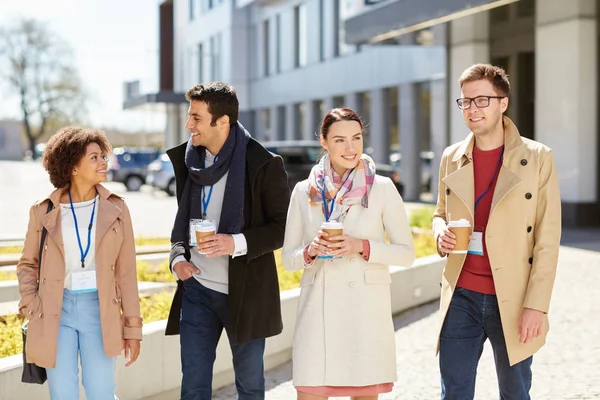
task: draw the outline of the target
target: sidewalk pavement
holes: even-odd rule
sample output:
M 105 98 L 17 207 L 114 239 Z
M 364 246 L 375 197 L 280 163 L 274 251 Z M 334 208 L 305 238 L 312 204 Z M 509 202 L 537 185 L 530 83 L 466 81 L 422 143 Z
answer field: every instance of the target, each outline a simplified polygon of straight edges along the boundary
M 534 356 L 532 398 L 554 400 L 581 399 L 600 399 L 600 311 L 600 230 L 564 230 L 559 264 L 549 317 L 551 327 L 546 345 Z M 437 310 L 438 304 L 434 302 L 403 313 L 395 318 L 398 373 L 398 379 L 392 393 L 380 396 L 380 400 L 399 399 L 419 400 L 440 398 L 438 363 L 435 354 L 435 334 L 438 317 Z M 266 400 L 292 400 L 297 397 L 292 384 L 292 373 L 291 362 L 266 373 L 267 391 Z M 475 399 L 499 399 L 491 347 L 487 342 L 479 365 Z M 214 393 L 213 400 L 227 400 L 237 398 L 234 385 L 220 389 Z

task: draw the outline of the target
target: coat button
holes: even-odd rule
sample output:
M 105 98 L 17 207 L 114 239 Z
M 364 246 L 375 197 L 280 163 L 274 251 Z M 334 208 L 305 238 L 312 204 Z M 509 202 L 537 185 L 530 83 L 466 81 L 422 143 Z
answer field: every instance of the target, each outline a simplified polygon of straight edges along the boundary
M 532 198 L 532 194 L 530 193 L 526 193 L 525 198 L 529 200 L 530 199 Z
M 529 264 L 532 264 L 533 262 L 533 257 L 530 257 L 528 260 Z
M 532 227 L 530 226 L 528 226 L 527 231 L 529 234 L 532 230 Z
M 39 316 L 40 319 L 44 318 L 43 317 L 43 313 L 40 313 Z
M 527 161 L 526 159 L 522 159 L 521 161 L 521 165 L 524 166 L 526 166 L 528 162 Z
M 442 286 L 442 283 L 440 281 L 439 285 L 441 289 Z
M 112 272 L 113 271 L 115 270 L 114 264 L 111 264 L 110 268 Z
M 34 310 L 29 310 L 28 314 L 29 316 L 33 316 L 34 312 Z
M 450 189 L 446 189 L 446 195 L 450 195 Z
M 351 288 L 353 288 L 355 285 L 355 283 L 353 282 L 349 282 L 348 286 Z
M 42 284 L 45 284 L 46 282 L 46 278 L 43 278 L 42 280 Z
M 113 302 L 113 304 L 117 305 L 119 304 L 119 300 L 116 298 L 114 298 L 112 302 Z

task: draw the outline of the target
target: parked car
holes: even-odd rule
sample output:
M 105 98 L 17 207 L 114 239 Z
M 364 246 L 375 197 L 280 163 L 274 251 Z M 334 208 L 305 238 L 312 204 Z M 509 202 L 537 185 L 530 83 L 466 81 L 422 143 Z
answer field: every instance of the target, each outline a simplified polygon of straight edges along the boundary
M 160 154 L 159 150 L 155 149 L 129 148 L 114 148 L 113 154 L 109 160 L 109 171 L 108 178 L 113 181 L 123 183 L 126 187 L 128 191 L 139 191 L 142 186 L 146 181 L 148 165 L 154 160 L 158 158 Z
M 307 179 L 312 168 L 316 163 L 319 157 L 323 152 L 320 142 L 313 140 L 306 140 L 294 141 L 290 140 L 288 141 L 275 141 L 263 142 L 262 145 L 271 152 L 280 155 L 283 159 L 285 168 L 288 175 L 288 185 L 291 191 L 299 181 Z M 377 163 L 377 174 L 392 178 L 393 169 L 390 165 L 382 164 Z M 370 153 L 370 149 L 365 149 L 365 152 Z
M 432 161 L 434 157 L 434 153 L 431 151 L 424 151 L 420 153 L 421 165 L 421 188 L 423 192 L 431 192 L 432 172 Z M 402 157 L 399 152 L 395 152 L 390 154 L 390 163 L 392 167 L 400 173 L 400 181 L 405 184 L 403 181 L 401 162 Z
M 173 167 L 171 162 L 166 153 L 163 153 L 148 166 L 148 172 L 146 182 L 149 185 L 153 187 L 164 191 L 171 196 L 176 195 L 176 184 Z

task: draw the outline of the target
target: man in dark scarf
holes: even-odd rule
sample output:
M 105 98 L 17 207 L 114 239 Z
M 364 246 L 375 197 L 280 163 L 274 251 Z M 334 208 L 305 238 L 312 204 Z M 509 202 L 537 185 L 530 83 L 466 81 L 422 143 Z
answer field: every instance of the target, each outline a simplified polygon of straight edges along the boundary
M 178 287 L 173 302 L 166 331 L 167 335 L 180 333 L 182 372 L 181 398 L 198 400 L 212 398 L 212 375 L 216 348 L 223 329 L 227 332 L 232 351 L 239 399 L 265 399 L 263 356 L 266 337 L 277 335 L 282 329 L 278 283 L 273 251 L 282 247 L 289 196 L 287 178 L 281 158 L 270 153 L 254 140 L 238 120 L 238 100 L 234 88 L 220 81 L 194 87 L 185 95 L 190 104 L 186 128 L 192 133 L 188 142 L 167 151 L 174 167 L 177 184 L 178 209 L 171 237 L 172 246 L 170 258 L 171 269 L 178 279 Z M 214 220 L 217 227 L 216 234 L 203 238 L 197 243 L 191 220 Z

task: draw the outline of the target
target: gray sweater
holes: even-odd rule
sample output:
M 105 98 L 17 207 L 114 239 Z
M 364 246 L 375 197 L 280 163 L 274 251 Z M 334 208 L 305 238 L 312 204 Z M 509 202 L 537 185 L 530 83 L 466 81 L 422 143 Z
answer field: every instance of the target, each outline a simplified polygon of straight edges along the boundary
M 196 246 L 190 246 L 191 262 L 201 271 L 193 277 L 204 286 L 221 293 L 228 294 L 229 256 L 223 256 L 215 258 L 209 258 L 199 253 Z M 211 198 L 206 211 L 206 219 L 211 219 L 217 221 L 217 230 L 221 213 L 228 173 L 227 173 L 214 185 Z M 235 243 L 235 250 L 232 258 L 247 254 L 247 245 L 246 240 L 243 234 L 237 234 L 233 236 Z M 207 167 L 213 164 L 215 158 L 206 150 L 205 162 Z M 186 261 L 182 255 L 173 260 L 173 265 L 181 261 Z M 206 195 L 208 195 L 210 188 L 206 187 Z M 177 278 L 177 274 L 173 271 L 174 274 Z

